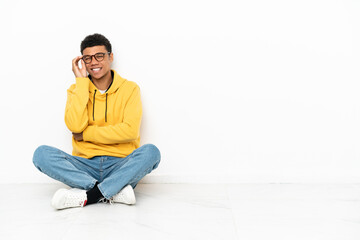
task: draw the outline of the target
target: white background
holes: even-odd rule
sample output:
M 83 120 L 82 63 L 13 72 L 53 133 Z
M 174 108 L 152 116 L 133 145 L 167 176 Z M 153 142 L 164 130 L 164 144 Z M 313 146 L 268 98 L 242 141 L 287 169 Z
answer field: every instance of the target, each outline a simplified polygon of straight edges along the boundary
M 1 37 L 0 152 L 1 166 L 0 183 L 47 182 L 54 181 L 39 172 L 32 164 L 32 155 L 37 146 L 44 144 L 54 146 L 71 153 L 71 135 L 64 123 L 66 90 L 74 81 L 70 60 L 80 54 L 80 42 L 89 34 L 102 33 L 112 42 L 115 60 L 113 66 L 121 76 L 137 83 L 141 87 L 144 110 L 142 129 L 142 144 L 153 142 L 162 151 L 162 161 L 158 169 L 146 178 L 144 182 L 255 182 L 278 183 L 325 182 L 360 182 L 360 70 L 360 1 L 307 0 L 303 1 L 260 0 L 254 1 L 49 1 L 2 1 L 0 3 Z

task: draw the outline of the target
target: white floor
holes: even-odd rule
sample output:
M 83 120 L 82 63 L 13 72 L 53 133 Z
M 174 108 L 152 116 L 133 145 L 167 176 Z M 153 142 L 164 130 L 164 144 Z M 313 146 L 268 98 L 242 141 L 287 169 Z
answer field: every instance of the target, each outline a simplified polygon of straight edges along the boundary
M 0 239 L 104 239 L 165 239 L 169 240 L 178 239 L 198 239 L 285 240 L 360 240 L 360 184 L 317 185 L 271 184 L 202 185 L 184 184 L 141 184 L 136 189 L 137 203 L 134 207 L 118 204 L 111 205 L 103 203 L 84 207 L 58 211 L 51 209 L 50 202 L 52 195 L 58 188 L 64 186 L 59 184 L 30 184 L 8 185 L 2 184 L 1 188 L 0 209 Z

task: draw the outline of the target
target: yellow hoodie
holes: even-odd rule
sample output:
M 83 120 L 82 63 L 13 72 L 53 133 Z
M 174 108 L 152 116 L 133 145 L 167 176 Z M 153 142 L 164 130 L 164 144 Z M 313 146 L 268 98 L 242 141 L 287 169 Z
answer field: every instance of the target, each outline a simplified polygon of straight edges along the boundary
M 121 77 L 112 69 L 113 81 L 108 90 L 102 94 L 88 78 L 76 78 L 76 84 L 71 85 L 67 92 L 67 100 L 65 112 L 65 122 L 70 132 L 79 133 L 83 132 L 83 141 L 76 141 L 73 137 L 72 141 L 73 149 L 73 155 L 87 158 L 91 158 L 95 156 L 106 156 L 125 157 L 139 147 L 140 143 L 140 133 L 139 135 L 142 113 L 142 107 L 139 88 L 136 83 L 127 80 Z

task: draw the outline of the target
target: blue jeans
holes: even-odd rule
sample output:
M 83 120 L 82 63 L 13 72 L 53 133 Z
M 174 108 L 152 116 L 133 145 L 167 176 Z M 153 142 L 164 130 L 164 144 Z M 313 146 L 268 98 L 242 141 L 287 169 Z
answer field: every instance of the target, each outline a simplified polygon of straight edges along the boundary
M 108 156 L 98 156 L 88 159 L 70 155 L 56 148 L 44 145 L 37 148 L 33 157 L 33 163 L 39 170 L 52 178 L 62 182 L 70 187 L 88 190 L 94 187 L 97 181 L 99 182 L 98 187 L 105 198 L 109 199 L 120 191 L 124 187 L 129 184 L 134 188 L 141 179 L 157 167 L 160 161 L 161 156 L 157 147 L 151 144 L 147 144 L 135 150 L 125 158 L 121 158 Z

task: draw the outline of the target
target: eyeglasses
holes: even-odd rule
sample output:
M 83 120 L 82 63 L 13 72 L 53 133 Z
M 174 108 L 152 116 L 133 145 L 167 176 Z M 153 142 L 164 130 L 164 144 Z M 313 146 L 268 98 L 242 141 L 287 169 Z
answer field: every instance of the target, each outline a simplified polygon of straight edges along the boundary
M 106 53 L 97 53 L 93 55 L 84 55 L 82 58 L 85 63 L 88 64 L 92 62 L 92 59 L 93 57 L 99 62 L 103 60 L 106 54 Z M 109 54 L 111 53 L 109 52 L 107 53 Z

